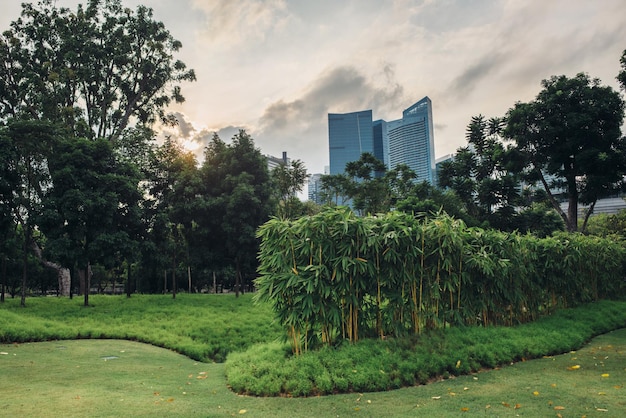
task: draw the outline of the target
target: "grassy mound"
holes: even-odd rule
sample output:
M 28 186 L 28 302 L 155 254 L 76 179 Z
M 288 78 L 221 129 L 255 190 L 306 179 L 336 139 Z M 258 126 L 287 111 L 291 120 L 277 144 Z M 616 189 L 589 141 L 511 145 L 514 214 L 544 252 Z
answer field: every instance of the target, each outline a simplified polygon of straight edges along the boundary
M 253 303 L 251 295 L 247 294 L 237 298 L 233 295 L 222 295 L 178 294 L 176 300 L 166 295 L 136 295 L 132 297 L 95 295 L 90 297 L 91 307 L 82 307 L 82 299 L 52 298 L 28 298 L 26 308 L 20 307 L 19 300 L 10 299 L 0 306 L 0 343 L 92 338 L 134 340 L 177 351 L 195 360 L 223 362 L 229 352 L 244 350 L 256 343 L 273 341 L 282 335 L 268 306 Z
M 231 388 L 238 393 L 262 396 L 309 396 L 351 392 L 382 391 L 425 383 L 434 379 L 464 374 L 513 362 L 566 352 L 580 347 L 594 336 L 626 326 L 626 302 L 604 301 L 570 309 L 563 310 L 535 322 L 514 327 L 470 328 L 457 327 L 425 334 L 413 339 L 363 340 L 357 343 L 308 352 L 299 356 L 292 356 L 288 344 L 272 343 L 257 344 L 244 352 L 230 354 L 226 362 L 227 379 Z

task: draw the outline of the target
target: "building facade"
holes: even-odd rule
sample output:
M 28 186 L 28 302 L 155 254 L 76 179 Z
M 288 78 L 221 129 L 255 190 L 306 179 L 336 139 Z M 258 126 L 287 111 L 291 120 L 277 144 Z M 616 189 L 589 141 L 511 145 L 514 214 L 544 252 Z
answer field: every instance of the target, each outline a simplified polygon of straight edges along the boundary
M 372 123 L 372 110 L 341 114 L 328 114 L 330 171 L 331 175 L 344 173 L 346 164 L 359 159 L 362 153 L 368 152 L 385 163 L 386 169 L 393 169 L 400 164 L 405 164 L 417 174 L 419 181 L 427 181 L 432 184 L 436 184 L 433 119 L 432 112 L 432 102 L 427 96 L 403 111 L 402 118 L 392 121 L 378 120 Z
M 328 114 L 329 149 L 330 169 L 330 175 L 343 174 L 347 163 L 358 160 L 363 152 L 374 153 L 374 143 L 372 121 L 372 110 L 361 111 L 343 114 Z

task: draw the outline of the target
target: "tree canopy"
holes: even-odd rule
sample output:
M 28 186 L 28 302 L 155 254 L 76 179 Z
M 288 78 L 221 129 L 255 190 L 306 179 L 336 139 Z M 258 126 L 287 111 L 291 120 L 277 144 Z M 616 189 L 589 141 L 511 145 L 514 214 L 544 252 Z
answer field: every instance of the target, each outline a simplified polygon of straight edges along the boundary
M 624 102 L 618 93 L 608 86 L 601 86 L 599 79 L 591 79 L 588 75 L 581 73 L 574 77 L 554 76 L 542 82 L 542 89 L 534 101 L 527 103 L 518 103 L 506 113 L 507 125 L 504 131 L 505 137 L 514 141 L 523 173 L 529 182 L 541 182 L 554 208 L 561 216 L 569 231 L 578 231 L 578 203 L 590 204 L 590 214 L 596 201 L 600 198 L 614 193 L 623 186 L 623 177 L 626 172 L 626 141 L 621 135 L 621 126 L 624 116 Z M 555 196 L 555 186 L 563 188 L 568 204 L 567 212 L 562 210 Z M 550 182 L 550 175 L 554 181 Z

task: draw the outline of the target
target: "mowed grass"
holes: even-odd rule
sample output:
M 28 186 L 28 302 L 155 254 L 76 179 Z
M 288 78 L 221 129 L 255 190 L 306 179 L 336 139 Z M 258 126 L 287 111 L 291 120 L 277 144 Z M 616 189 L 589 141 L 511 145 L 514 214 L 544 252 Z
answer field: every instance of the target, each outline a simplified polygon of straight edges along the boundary
M 422 385 L 383 392 L 363 392 L 303 398 L 238 396 L 229 389 L 224 364 L 218 363 L 230 353 L 254 352 L 273 346 L 282 347 L 282 333 L 267 306 L 254 304 L 249 294 L 237 299 L 232 295 L 179 295 L 175 300 L 165 295 L 135 295 L 129 299 L 118 296 L 93 296 L 90 307 L 81 307 L 82 299 L 44 298 L 27 299 L 27 308 L 21 308 L 17 299 L 0 304 L 0 341 L 16 343 L 0 345 L 0 416 L 234 416 L 310 417 L 327 416 L 532 416 L 624 416 L 626 409 L 626 329 L 599 336 L 577 352 L 541 358 L 540 350 L 552 355 L 567 340 L 579 341 L 577 349 L 591 336 L 626 325 L 620 318 L 626 307 L 624 302 L 604 302 L 558 313 L 552 320 L 539 321 L 537 331 L 525 336 L 523 346 L 539 360 L 513 362 L 492 371 L 475 372 Z M 485 339 L 500 339 L 503 348 L 519 343 L 509 331 L 496 329 L 492 335 L 486 328 Z M 355 347 L 362 358 L 356 365 L 374 364 L 371 358 L 386 359 L 382 353 L 366 350 L 370 343 Z M 434 347 L 445 348 L 469 338 L 466 334 L 450 338 L 457 333 L 447 333 L 446 342 L 433 340 Z M 371 381 L 379 381 L 383 376 L 378 366 L 366 370 Z M 435 348 L 429 360 L 437 363 L 447 359 Z M 455 349 L 457 353 L 477 347 L 473 340 Z M 347 373 L 355 373 L 351 362 Z M 273 367 L 279 369 L 283 366 L 280 361 Z
M 0 342 L 21 342 L 89 338 L 123 339 L 144 342 L 171 349 L 197 360 L 223 362 L 227 354 L 234 351 L 242 351 L 256 343 L 273 341 L 282 338 L 281 328 L 274 320 L 270 308 L 265 305 L 257 305 L 252 302 L 252 295 L 246 294 L 236 298 L 234 294 L 212 295 L 180 293 L 175 299 L 168 295 L 133 295 L 130 299 L 123 296 L 90 296 L 90 306 L 84 308 L 82 296 L 73 299 L 52 297 L 28 298 L 25 309 L 19 305 L 19 299 L 8 299 L 4 304 L 0 304 Z
M 384 392 L 348 394 L 306 398 L 262 398 L 238 396 L 227 389 L 223 364 L 198 362 L 169 350 L 135 342 L 115 340 L 84 340 L 0 345 L 0 415 L 27 417 L 116 417 L 120 416 L 191 417 L 245 416 L 254 417 L 412 417 L 419 416 L 442 417 L 474 416 L 519 417 L 623 417 L 626 410 L 626 328 L 597 337 L 576 352 L 508 365 L 501 368 L 435 382 L 425 385 Z

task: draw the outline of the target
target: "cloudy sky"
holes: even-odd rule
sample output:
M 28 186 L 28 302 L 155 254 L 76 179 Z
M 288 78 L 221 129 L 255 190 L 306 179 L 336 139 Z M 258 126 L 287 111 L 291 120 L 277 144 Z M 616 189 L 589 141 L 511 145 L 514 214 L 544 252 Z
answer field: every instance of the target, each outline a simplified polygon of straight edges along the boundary
M 184 104 L 172 108 L 180 122 L 175 135 L 201 151 L 203 142 L 216 131 L 226 141 L 240 128 L 248 130 L 263 153 L 279 156 L 285 150 L 291 158 L 303 160 L 310 173 L 322 172 L 328 162 L 328 137 L 327 114 L 372 109 L 375 119 L 400 119 L 403 110 L 427 95 L 432 99 L 435 128 L 435 152 L 437 157 L 453 152 L 465 143 L 465 128 L 473 115 L 502 116 L 517 101 L 531 101 L 541 89 L 540 81 L 553 75 L 586 73 L 615 88 L 621 53 L 626 47 L 626 1 L 615 0 L 240 0 L 123 0 L 124 5 L 134 8 L 138 3 L 154 8 L 155 19 L 163 21 L 174 37 L 184 43 L 179 58 L 196 71 L 198 82 L 183 85 Z M 0 29 L 4 30 L 19 14 L 21 0 L 3 0 L 0 4 Z M 78 0 L 56 0 L 57 6 L 76 7 Z

